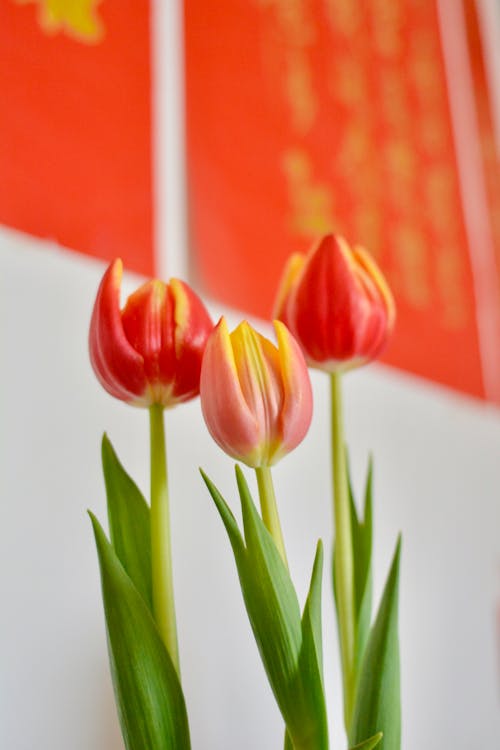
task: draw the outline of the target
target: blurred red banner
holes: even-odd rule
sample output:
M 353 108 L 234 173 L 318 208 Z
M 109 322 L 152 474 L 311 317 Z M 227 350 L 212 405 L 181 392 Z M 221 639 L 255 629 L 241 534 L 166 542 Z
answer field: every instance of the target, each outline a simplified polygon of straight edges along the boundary
M 217 4 L 191 0 L 185 4 L 185 43 L 188 169 L 192 250 L 202 280 L 212 295 L 247 312 L 268 318 L 282 267 L 290 252 L 307 250 L 314 238 L 330 229 L 368 247 L 386 273 L 398 303 L 397 331 L 384 361 L 474 395 L 500 401 L 499 168 L 476 4 L 471 0 L 374 0 L 368 4 L 343 0 L 220 0 Z
M 105 259 L 121 256 L 128 268 L 146 274 L 153 273 L 153 256 L 151 128 L 150 2 L 110 0 L 77 0 L 60 4 L 43 0 L 0 0 L 0 96 L 2 103 L 0 118 L 0 222 L 40 237 L 51 238 L 67 247 Z
M 192 0 L 185 3 L 185 42 L 189 211 L 194 267 L 208 291 L 222 301 L 267 319 L 284 261 L 292 251 L 305 251 L 317 236 L 330 230 L 344 234 L 350 243 L 363 243 L 375 256 L 388 278 L 398 303 L 398 328 L 384 361 L 474 395 L 500 402 L 500 189 L 498 139 L 492 113 L 492 76 L 486 60 L 482 31 L 485 23 L 474 0 L 374 0 L 368 4 L 343 0 L 220 0 L 216 3 Z M 0 0 L 0 222 L 106 260 L 121 255 L 127 268 L 149 275 L 154 273 L 153 225 L 150 4 L 132 0 L 77 0 L 59 4 L 47 0 Z

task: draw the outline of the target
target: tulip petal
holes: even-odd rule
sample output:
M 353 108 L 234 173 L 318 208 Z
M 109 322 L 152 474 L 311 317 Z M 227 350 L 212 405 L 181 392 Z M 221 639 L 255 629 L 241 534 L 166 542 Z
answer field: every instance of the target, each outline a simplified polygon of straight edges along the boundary
M 206 347 L 201 369 L 200 387 L 202 410 L 205 421 L 212 436 L 222 449 L 230 455 L 247 463 L 252 460 L 254 452 L 258 449 L 260 437 L 258 425 L 245 400 L 240 383 L 230 337 L 225 319 L 221 318 L 218 324 L 209 338 Z
M 379 297 L 384 304 L 387 314 L 387 324 L 391 332 L 394 325 L 396 316 L 396 310 L 394 298 L 390 289 L 385 279 L 380 270 L 368 252 L 360 246 L 356 246 L 353 250 L 353 254 L 359 267 L 365 272 L 365 278 L 369 279 L 375 286 Z
M 209 430 L 216 441 L 228 454 L 255 468 L 271 465 L 297 446 L 307 432 L 312 416 L 312 394 L 306 363 L 298 345 L 284 324 L 279 322 L 275 325 L 279 348 L 258 333 L 245 320 L 230 335 L 223 317 L 208 341 L 203 361 L 200 386 L 202 411 Z
M 284 396 L 283 406 L 280 417 L 280 429 L 282 445 L 279 453 L 286 453 L 292 450 L 303 440 L 311 424 L 313 407 L 312 389 L 306 363 L 299 345 L 282 321 L 274 320 L 274 326 L 278 343 L 278 349 Z
M 301 253 L 295 253 L 291 255 L 286 264 L 279 284 L 278 292 L 273 313 L 273 317 L 282 321 L 289 327 L 288 315 L 288 311 L 291 304 L 291 291 L 297 286 L 298 278 L 304 267 L 305 263 L 305 256 Z
M 120 311 L 119 302 L 122 265 L 119 259 L 110 266 L 101 282 L 93 312 L 89 340 L 90 355 L 93 367 L 102 385 L 114 396 L 136 405 L 147 406 L 156 403 L 169 407 L 198 395 L 201 362 L 206 341 L 213 325 L 207 311 L 195 293 L 183 282 L 174 279 L 169 286 L 158 280 L 152 280 L 142 285 L 127 301 L 124 310 Z
M 144 284 L 129 297 L 122 313 L 123 329 L 128 340 L 135 350 L 143 357 L 145 373 L 148 385 L 148 396 L 150 403 L 162 403 L 169 400 L 171 389 L 170 384 L 175 374 L 175 359 L 173 355 L 173 317 L 172 308 L 166 284 L 158 280 L 152 280 Z
M 110 394 L 120 399 L 134 403 L 141 403 L 146 389 L 146 382 L 143 357 L 129 344 L 123 328 L 119 303 L 122 272 L 122 262 L 118 258 L 108 268 L 101 282 L 93 309 L 89 337 L 89 350 L 91 363 L 99 381 Z
M 169 292 L 172 303 L 174 323 L 173 340 L 173 351 L 175 355 L 175 372 L 172 382 L 172 398 L 177 402 L 186 400 L 198 395 L 202 357 L 206 341 L 213 328 L 213 323 L 205 307 L 199 298 L 190 288 L 187 284 L 177 279 L 170 279 Z M 162 369 L 162 380 L 166 377 Z
M 276 307 L 279 319 L 284 322 L 300 343 L 309 365 L 330 371 L 357 366 L 379 355 L 385 346 L 393 326 L 395 314 L 394 302 L 388 286 L 376 264 L 362 248 L 351 249 L 344 239 L 330 234 L 325 236 L 315 245 L 302 263 L 293 256 L 285 269 Z
M 256 332 L 245 320 L 236 329 L 230 336 L 235 361 L 242 392 L 249 410 L 253 415 L 259 428 L 261 449 L 263 453 L 262 460 L 267 463 L 266 455 L 269 449 L 279 438 L 276 432 L 279 415 L 281 411 L 283 399 L 283 387 L 281 381 L 278 352 L 275 346 L 268 340 Z
M 393 298 L 386 282 L 377 266 L 369 254 L 362 247 L 355 247 L 351 253 L 356 265 L 355 273 L 361 289 L 359 296 L 359 309 L 357 317 L 358 323 L 356 329 L 355 346 L 357 351 L 363 353 L 365 360 L 370 360 L 380 355 L 385 347 L 390 333 L 393 329 L 395 318 L 395 307 Z
M 294 301 L 295 311 L 291 330 L 299 339 L 303 345 L 308 357 L 314 362 L 322 362 L 328 359 L 339 359 L 348 358 L 354 355 L 353 334 L 355 330 L 351 313 L 358 297 L 353 288 L 353 280 L 351 260 L 344 246 L 332 235 L 326 235 L 311 252 L 307 258 Z

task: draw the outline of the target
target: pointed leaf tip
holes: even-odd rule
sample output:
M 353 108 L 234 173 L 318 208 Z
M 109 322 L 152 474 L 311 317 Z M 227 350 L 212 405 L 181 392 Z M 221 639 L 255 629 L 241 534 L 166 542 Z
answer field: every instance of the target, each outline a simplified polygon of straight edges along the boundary
M 204 471 L 200 468 L 200 473 L 205 484 L 209 492 L 221 518 L 227 533 L 238 564 L 240 564 L 245 548 L 244 542 L 236 520 L 229 506 L 215 485 Z
M 86 512 L 89 517 L 93 528 L 95 531 L 96 526 L 100 526 L 100 525 L 94 513 L 89 509 L 88 508 Z
M 235 464 L 235 472 L 238 488 L 241 496 L 242 491 L 248 495 L 249 491 L 248 484 L 242 469 L 239 464 Z
M 383 733 L 379 731 L 379 733 L 355 746 L 350 750 L 373 750 L 379 743 L 383 737 Z

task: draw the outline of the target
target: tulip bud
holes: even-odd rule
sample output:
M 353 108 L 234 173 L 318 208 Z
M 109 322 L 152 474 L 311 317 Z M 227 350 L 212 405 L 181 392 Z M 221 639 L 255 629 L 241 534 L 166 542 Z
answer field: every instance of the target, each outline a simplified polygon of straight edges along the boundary
M 202 365 L 200 387 L 201 405 L 206 424 L 213 438 L 226 453 L 254 468 L 272 465 L 297 446 L 306 435 L 312 416 L 312 391 L 306 364 L 299 346 L 285 326 L 279 321 L 274 322 L 278 347 L 256 332 L 247 322 L 242 322 L 231 335 L 222 317 L 208 340 Z
M 110 265 L 103 278 L 97 294 L 90 325 L 89 348 L 91 363 L 99 381 L 110 394 L 131 404 L 146 407 L 156 403 L 168 408 L 198 395 L 201 362 L 207 338 L 214 326 L 203 304 L 186 283 L 173 278 L 168 285 L 158 280 L 150 280 L 130 296 L 123 310 L 119 307 L 122 270 L 122 262 L 118 258 Z
M 361 247 L 350 248 L 343 238 L 328 234 L 316 244 L 307 256 L 296 254 L 290 258 L 284 272 L 277 297 L 275 316 L 286 324 L 300 344 L 310 366 L 330 372 L 344 370 L 359 366 L 379 356 L 385 347 L 395 322 L 395 306 L 389 287 L 371 256 Z

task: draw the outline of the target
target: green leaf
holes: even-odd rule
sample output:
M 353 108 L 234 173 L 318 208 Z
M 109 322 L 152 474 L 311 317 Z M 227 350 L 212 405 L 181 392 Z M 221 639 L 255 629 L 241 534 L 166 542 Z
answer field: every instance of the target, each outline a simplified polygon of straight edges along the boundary
M 369 633 L 372 607 L 372 574 L 371 570 L 373 526 L 372 519 L 372 486 L 373 468 L 372 459 L 369 460 L 365 489 L 363 521 L 358 514 L 350 474 L 348 457 L 346 448 L 346 462 L 351 522 L 351 537 L 354 567 L 353 575 L 355 623 L 356 627 L 355 658 L 354 668 L 357 675 L 362 661 Z M 335 573 L 332 577 L 335 606 L 338 618 L 337 594 L 335 588 Z M 333 551 L 332 560 L 332 571 L 334 566 L 335 554 Z
M 270 534 L 259 516 L 240 468 L 235 467 L 241 503 L 246 545 L 245 563 L 239 571 L 243 595 L 252 627 L 271 686 L 293 740 L 295 741 L 294 725 L 301 723 L 298 717 L 304 713 L 298 703 L 300 697 L 289 687 L 295 683 L 302 640 L 300 609 L 296 593 L 288 572 Z
M 372 603 L 372 575 L 371 571 L 373 526 L 372 521 L 372 489 L 373 465 L 370 457 L 366 481 L 363 520 L 360 520 L 356 511 L 356 507 L 349 480 L 352 532 L 352 537 L 354 564 L 354 586 L 356 625 L 355 669 L 357 673 L 361 664 L 369 634 Z
M 244 599 L 260 652 L 273 689 L 281 684 L 287 685 L 295 678 L 301 643 L 300 611 L 297 598 L 288 573 L 269 533 L 257 513 L 241 471 L 237 468 L 237 477 L 241 501 L 245 532 L 245 545 L 233 514 L 215 486 L 202 471 L 202 476 L 221 516 L 233 548 Z M 283 711 L 287 713 L 290 708 L 283 704 L 283 695 L 275 695 Z
M 400 679 L 398 625 L 398 603 L 399 569 L 401 541 L 399 538 L 376 619 L 372 627 L 361 667 L 352 722 L 349 733 L 350 745 L 358 743 L 380 731 L 384 734 L 379 750 L 400 750 L 401 734 Z
M 321 607 L 321 592 L 323 557 L 323 546 L 320 539 L 317 544 L 316 552 L 308 595 L 304 609 L 302 620 L 302 630 L 304 638 L 307 640 L 307 646 L 314 655 L 314 661 L 317 665 L 322 679 L 323 661 L 322 638 Z
M 381 740 L 383 735 L 381 731 L 374 736 L 358 744 L 350 750 L 372 750 L 378 745 Z
M 121 465 L 111 443 L 105 433 L 102 440 L 102 461 L 106 490 L 111 542 L 117 556 L 131 580 L 152 611 L 151 551 L 150 518 L 149 506 L 137 486 Z
M 304 692 L 308 699 L 310 705 L 308 711 L 315 716 L 314 727 L 315 731 L 313 748 L 328 748 L 328 724 L 324 692 L 321 611 L 321 594 L 323 555 L 322 541 L 318 541 L 311 579 L 310 587 L 302 618 L 302 630 L 303 638 L 300 656 L 299 670 Z
M 233 548 L 242 591 L 248 615 L 269 681 L 286 725 L 285 748 L 291 750 L 327 750 L 328 744 L 322 674 L 321 637 L 321 581 L 322 551 L 320 545 L 316 555 L 309 594 L 302 621 L 297 596 L 288 571 L 271 536 L 256 509 L 242 471 L 236 466 L 236 475 L 241 505 L 244 530 L 244 542 L 232 513 L 216 488 L 204 474 L 204 479 L 225 525 Z
M 355 583 L 355 600 L 356 610 L 359 612 L 364 594 L 365 585 L 369 572 L 371 556 L 372 540 L 372 500 L 373 468 L 372 461 L 370 458 L 365 487 L 363 521 L 358 515 L 350 481 L 349 486 L 353 547 L 356 554 Z
M 89 512 L 93 527 L 100 565 L 102 590 L 108 638 L 108 647 L 115 694 L 123 737 L 127 750 L 189 750 L 190 745 L 188 722 L 183 694 L 175 669 L 161 639 L 149 609 L 124 569 L 96 518 Z

